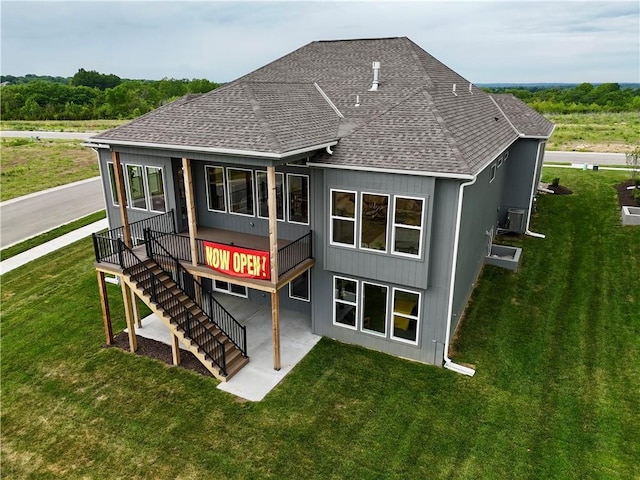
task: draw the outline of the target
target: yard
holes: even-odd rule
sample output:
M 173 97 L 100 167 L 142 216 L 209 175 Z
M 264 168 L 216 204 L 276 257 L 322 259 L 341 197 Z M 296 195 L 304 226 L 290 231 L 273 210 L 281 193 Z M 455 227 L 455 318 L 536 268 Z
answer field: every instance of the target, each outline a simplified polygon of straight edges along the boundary
M 544 168 L 545 181 L 558 176 L 575 194 L 540 197 L 532 228 L 547 235 L 544 240 L 529 237 L 513 240 L 524 248 L 521 269 L 515 273 L 487 266 L 473 297 L 458 338 L 454 360 L 477 365 L 474 378 L 323 339 L 283 382 L 260 403 L 244 402 L 216 389 L 213 379 L 112 348 L 102 349 L 103 333 L 90 238 L 2 276 L 2 411 L 2 474 L 7 478 L 356 478 L 516 478 L 634 479 L 640 476 L 640 228 L 621 226 L 614 185 L 625 179 L 624 173 Z M 113 318 L 123 318 L 120 289 L 109 285 Z M 116 331 L 125 327 L 122 319 L 114 325 Z

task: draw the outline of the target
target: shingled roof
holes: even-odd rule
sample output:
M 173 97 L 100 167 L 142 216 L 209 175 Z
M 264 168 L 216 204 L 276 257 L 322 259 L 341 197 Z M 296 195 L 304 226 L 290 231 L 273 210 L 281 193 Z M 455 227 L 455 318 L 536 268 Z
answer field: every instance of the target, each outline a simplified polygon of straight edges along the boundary
M 347 167 L 382 168 L 473 176 L 521 135 L 545 136 L 551 133 L 548 121 L 516 99 L 497 95 L 493 98 L 438 61 L 406 37 L 382 39 L 330 41 L 313 42 L 220 88 L 198 97 L 180 100 L 149 113 L 127 124 L 96 136 L 92 140 L 112 144 L 138 144 L 150 147 L 168 146 L 243 154 L 286 156 L 335 144 L 333 154 L 320 153 L 314 157 L 313 162 Z M 380 83 L 378 91 L 371 91 L 373 61 L 381 62 Z

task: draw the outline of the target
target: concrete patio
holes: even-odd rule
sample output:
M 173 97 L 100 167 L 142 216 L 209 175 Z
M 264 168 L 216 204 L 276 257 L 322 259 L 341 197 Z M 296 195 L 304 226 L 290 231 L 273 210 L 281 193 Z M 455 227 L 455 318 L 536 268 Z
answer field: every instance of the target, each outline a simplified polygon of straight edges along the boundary
M 271 391 L 314 346 L 322 337 L 311 333 L 311 320 L 309 316 L 298 312 L 280 309 L 280 337 L 281 371 L 273 370 L 273 349 L 271 315 L 271 308 L 269 304 L 257 304 L 244 298 L 221 294 L 215 297 L 238 321 L 247 327 L 247 349 L 250 361 L 243 369 L 227 382 L 222 382 L 218 385 L 219 389 L 251 401 L 260 401 Z M 170 345 L 171 339 L 170 332 L 156 315 L 152 314 L 142 320 L 142 327 L 136 330 L 137 335 Z

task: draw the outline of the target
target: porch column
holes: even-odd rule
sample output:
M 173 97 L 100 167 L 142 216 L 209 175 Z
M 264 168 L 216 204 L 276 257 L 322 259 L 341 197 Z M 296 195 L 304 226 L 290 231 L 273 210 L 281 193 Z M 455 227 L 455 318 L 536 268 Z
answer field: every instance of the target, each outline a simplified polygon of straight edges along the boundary
M 137 341 L 135 331 L 135 327 L 133 319 L 132 294 L 130 289 L 126 283 L 122 280 L 121 285 L 126 321 L 128 332 L 129 339 L 130 351 L 133 352 L 137 351 Z
M 131 234 L 128 220 L 127 203 L 124 182 L 124 174 L 122 165 L 121 165 L 119 152 L 112 151 L 111 154 L 114 167 L 114 171 L 116 183 L 116 191 L 118 200 L 120 216 L 123 229 L 123 240 L 126 245 L 131 248 L 132 246 Z
M 189 234 L 192 263 L 194 266 L 197 265 L 197 245 L 196 241 L 197 229 L 196 214 L 193 190 L 192 174 L 190 164 L 190 159 L 186 158 L 182 158 L 183 172 L 185 187 L 185 191 Z
M 104 325 L 105 333 L 106 344 L 110 346 L 113 344 L 113 337 L 111 320 L 108 299 L 105 278 L 105 273 L 97 270 L 97 277 L 100 296 L 101 305 L 102 309 L 102 316 Z
M 267 171 L 268 203 L 269 219 L 269 229 L 271 281 L 275 286 L 278 281 L 278 256 L 277 233 L 276 179 L 274 166 L 268 166 Z M 271 294 L 272 318 L 273 348 L 274 346 L 274 369 L 279 371 L 281 367 L 280 350 L 279 313 L 279 293 L 276 287 Z
M 172 349 L 172 355 L 173 365 L 180 365 L 181 361 L 179 345 L 179 338 L 175 335 L 172 334 L 171 337 L 172 337 L 172 341 L 171 345 Z

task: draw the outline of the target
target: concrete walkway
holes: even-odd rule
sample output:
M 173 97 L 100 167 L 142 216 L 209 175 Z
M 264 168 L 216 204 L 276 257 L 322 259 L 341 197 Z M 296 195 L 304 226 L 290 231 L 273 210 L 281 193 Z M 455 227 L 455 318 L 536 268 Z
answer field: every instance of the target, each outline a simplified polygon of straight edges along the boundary
M 19 267 L 81 239 L 86 237 L 97 231 L 108 228 L 108 223 L 106 219 L 101 220 L 66 234 L 26 251 L 7 260 L 0 262 L 0 276 Z

